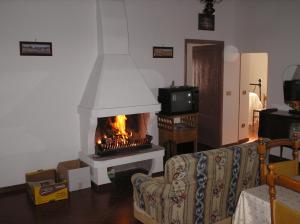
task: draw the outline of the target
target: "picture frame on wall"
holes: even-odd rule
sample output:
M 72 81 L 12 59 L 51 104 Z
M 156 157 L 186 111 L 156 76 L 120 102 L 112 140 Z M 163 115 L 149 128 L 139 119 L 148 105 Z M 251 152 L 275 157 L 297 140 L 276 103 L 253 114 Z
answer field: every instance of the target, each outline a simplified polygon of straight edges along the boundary
M 215 27 L 215 16 L 210 14 L 199 14 L 198 19 L 198 30 L 203 30 L 214 31 Z
M 154 46 L 153 49 L 153 58 L 173 58 L 173 47 L 164 47 Z
M 52 42 L 34 42 L 24 41 L 20 41 L 19 43 L 20 51 L 20 55 L 23 56 L 52 56 Z

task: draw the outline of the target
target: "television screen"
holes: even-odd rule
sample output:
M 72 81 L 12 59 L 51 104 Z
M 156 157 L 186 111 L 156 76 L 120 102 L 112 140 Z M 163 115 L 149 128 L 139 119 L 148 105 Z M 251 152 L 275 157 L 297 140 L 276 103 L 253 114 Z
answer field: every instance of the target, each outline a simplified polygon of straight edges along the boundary
M 176 92 L 173 92 L 172 95 L 172 110 L 174 113 L 181 112 L 185 112 L 192 111 L 193 107 L 192 100 L 192 92 L 190 91 L 180 91 Z
M 284 99 L 286 102 L 295 101 L 300 101 L 300 80 L 286 80 L 288 81 L 284 81 Z

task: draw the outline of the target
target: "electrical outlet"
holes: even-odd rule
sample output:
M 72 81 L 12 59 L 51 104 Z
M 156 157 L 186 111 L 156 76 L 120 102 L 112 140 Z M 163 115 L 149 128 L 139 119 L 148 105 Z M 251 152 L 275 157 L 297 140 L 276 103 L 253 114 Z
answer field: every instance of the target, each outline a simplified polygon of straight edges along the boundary
M 226 96 L 231 96 L 231 91 L 226 91 Z

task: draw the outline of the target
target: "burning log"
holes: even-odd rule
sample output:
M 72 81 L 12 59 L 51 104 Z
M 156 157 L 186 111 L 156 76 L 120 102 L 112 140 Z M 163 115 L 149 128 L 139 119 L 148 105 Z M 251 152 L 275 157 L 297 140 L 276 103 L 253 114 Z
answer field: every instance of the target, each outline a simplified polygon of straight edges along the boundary
M 105 142 L 106 143 L 103 142 L 99 144 L 96 144 L 96 154 L 100 156 L 109 155 L 116 153 L 125 152 L 136 150 L 143 149 L 151 147 L 152 136 L 148 135 L 145 136 L 147 137 L 140 139 L 129 139 L 129 141 L 122 143 L 123 142 L 112 141 L 111 139 Z

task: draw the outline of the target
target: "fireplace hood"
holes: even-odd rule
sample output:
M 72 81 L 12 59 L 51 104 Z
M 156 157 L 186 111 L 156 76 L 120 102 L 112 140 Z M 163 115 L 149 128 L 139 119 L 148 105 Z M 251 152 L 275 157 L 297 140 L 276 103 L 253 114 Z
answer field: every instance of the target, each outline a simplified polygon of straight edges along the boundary
M 98 55 L 96 60 L 78 109 L 79 113 L 84 113 L 88 112 L 93 117 L 104 117 L 113 116 L 121 114 L 128 114 L 152 112 L 160 111 L 160 105 L 148 87 L 130 55 L 129 55 L 127 19 L 124 0 L 97 0 L 97 17 L 98 39 Z

